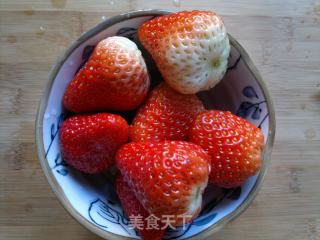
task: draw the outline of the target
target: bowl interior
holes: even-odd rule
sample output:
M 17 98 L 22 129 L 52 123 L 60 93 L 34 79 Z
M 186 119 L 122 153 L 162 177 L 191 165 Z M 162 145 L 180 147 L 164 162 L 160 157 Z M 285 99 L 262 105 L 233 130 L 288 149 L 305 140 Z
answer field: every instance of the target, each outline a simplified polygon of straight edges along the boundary
M 65 208 L 72 206 L 77 214 L 81 216 L 87 224 L 100 228 L 109 238 L 108 232 L 122 236 L 133 238 L 139 238 L 135 231 L 131 229 L 120 205 L 112 185 L 112 171 L 104 174 L 90 175 L 83 174 L 68 166 L 61 157 L 59 148 L 57 132 L 60 124 L 67 115 L 61 104 L 64 91 L 67 85 L 72 79 L 79 68 L 87 59 L 96 44 L 101 40 L 109 36 L 120 35 L 136 40 L 135 35 L 138 25 L 154 16 L 140 14 L 130 18 L 119 18 L 113 22 L 108 20 L 81 37 L 67 52 L 63 58 L 56 66 L 51 75 L 52 79 L 50 89 L 46 97 L 44 109 L 40 116 L 42 123 L 42 137 L 45 156 L 45 170 L 50 177 L 55 179 L 56 185 L 52 187 L 60 194 L 64 195 L 70 205 Z M 207 108 L 228 110 L 245 118 L 261 128 L 267 141 L 269 126 L 269 114 L 264 94 L 254 74 L 250 69 L 233 39 L 231 37 L 231 53 L 228 70 L 223 80 L 216 87 L 209 91 L 200 93 L 199 96 Z M 250 178 L 240 187 L 231 190 L 221 189 L 209 186 L 205 193 L 203 209 L 198 218 L 186 226 L 168 230 L 165 235 L 164 239 L 184 239 L 198 234 L 227 216 L 238 208 L 251 193 L 259 174 Z M 160 76 L 152 73 L 157 70 L 150 66 L 151 76 Z M 145 56 L 149 63 L 149 56 Z

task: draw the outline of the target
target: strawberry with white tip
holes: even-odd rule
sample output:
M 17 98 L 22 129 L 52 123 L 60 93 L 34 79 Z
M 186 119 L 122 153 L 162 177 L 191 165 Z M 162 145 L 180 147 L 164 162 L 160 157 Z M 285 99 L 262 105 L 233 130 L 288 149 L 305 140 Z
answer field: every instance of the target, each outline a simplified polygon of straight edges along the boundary
M 173 226 L 177 226 L 192 220 L 199 214 L 202 203 L 202 194 L 207 185 L 210 168 L 210 156 L 199 146 L 189 142 L 181 141 L 165 141 L 154 143 L 132 142 L 121 147 L 116 154 L 116 164 L 128 185 L 132 188 L 137 198 L 148 212 L 153 214 L 161 218 L 165 215 L 172 215 L 173 219 Z
M 99 42 L 95 48 L 92 54 L 86 63 L 80 70 L 72 81 L 68 85 L 64 94 L 63 103 L 66 108 L 71 111 L 76 113 L 83 112 L 107 110 L 124 111 L 133 109 L 139 106 L 145 98 L 149 88 L 150 82 L 145 63 L 140 51 L 135 43 L 124 37 L 115 36 L 109 37 Z
M 142 44 L 152 56 L 164 79 L 170 86 L 179 92 L 185 94 L 193 94 L 201 91 L 208 90 L 217 84 L 223 77 L 226 71 L 230 49 L 229 41 L 227 33 L 221 18 L 213 12 L 207 11 L 184 11 L 158 17 L 146 22 L 139 27 L 138 32 L 138 38 Z

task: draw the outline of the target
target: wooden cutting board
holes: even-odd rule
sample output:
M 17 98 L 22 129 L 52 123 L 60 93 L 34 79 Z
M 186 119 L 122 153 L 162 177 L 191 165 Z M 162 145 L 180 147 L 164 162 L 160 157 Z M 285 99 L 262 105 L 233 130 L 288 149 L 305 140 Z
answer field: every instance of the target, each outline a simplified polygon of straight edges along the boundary
M 268 240 L 266 239 L 316 240 L 320 239 L 320 2 L 315 0 L 303 1 L 281 0 L 239 0 L 235 1 L 203 0 L 192 1 L 188 0 L 175 1 L 167 0 L 113 0 L 45 0 L 0 0 L 0 239 L 66 239 L 70 240 L 99 239 L 76 222 L 61 206 L 49 187 L 38 162 L 34 140 L 34 123 L 38 102 L 52 65 L 65 48 L 82 33 L 106 18 L 122 12 L 139 9 L 158 8 L 174 10 L 185 9 L 212 9 L 222 15 L 228 30 L 248 51 L 267 83 L 275 104 L 277 123 L 277 131 L 271 166 L 261 191 L 247 211 L 212 238 L 216 240 L 237 239 Z

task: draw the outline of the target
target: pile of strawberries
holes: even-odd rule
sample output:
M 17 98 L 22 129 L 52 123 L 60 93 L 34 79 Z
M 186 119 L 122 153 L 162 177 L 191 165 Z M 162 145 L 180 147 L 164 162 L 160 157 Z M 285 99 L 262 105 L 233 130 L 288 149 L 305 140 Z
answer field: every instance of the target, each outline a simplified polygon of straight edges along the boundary
M 67 163 L 80 171 L 93 174 L 107 171 L 111 167 L 116 165 L 118 173 L 115 183 L 115 187 L 126 215 L 140 215 L 146 218 L 151 214 L 160 218 L 164 215 L 174 215 L 172 225 L 178 226 L 195 218 L 201 210 L 202 195 L 208 183 L 227 188 L 239 186 L 249 177 L 257 173 L 261 165 L 261 153 L 264 143 L 264 137 L 259 129 L 247 121 L 228 112 L 216 110 L 206 110 L 202 103 L 195 94 L 200 91 L 209 90 L 221 80 L 226 71 L 230 47 L 228 37 L 222 21 L 215 13 L 207 11 L 185 11 L 155 18 L 142 24 L 138 30 L 138 39 L 154 60 L 164 80 L 150 92 L 150 77 L 142 55 L 136 44 L 125 37 L 109 37 L 98 43 L 89 59 L 66 88 L 63 100 L 64 107 L 75 114 L 64 121 L 59 131 L 59 138 L 62 156 Z M 138 230 L 144 239 L 161 239 L 164 230 L 143 228 Z M 130 126 L 120 113 L 138 109 Z M 116 111 L 120 114 L 109 113 Z

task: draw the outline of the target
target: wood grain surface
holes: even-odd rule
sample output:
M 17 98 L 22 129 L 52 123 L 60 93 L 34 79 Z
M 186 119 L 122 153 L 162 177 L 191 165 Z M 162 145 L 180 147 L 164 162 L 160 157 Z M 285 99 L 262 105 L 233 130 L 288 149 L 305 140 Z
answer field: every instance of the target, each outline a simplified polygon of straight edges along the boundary
M 103 16 L 108 17 L 127 11 L 139 9 L 158 8 L 174 10 L 187 9 L 211 9 L 222 15 L 228 30 L 247 49 L 267 83 L 275 104 L 277 124 L 277 134 L 270 168 L 260 193 L 245 213 L 211 238 L 216 240 L 241 239 L 256 240 L 283 239 L 300 240 L 305 239 L 320 240 L 320 2 L 311 0 L 240 0 L 234 1 L 204 0 L 181 0 L 179 4 L 168 0 L 113 0 L 51 0 L 0 0 L 0 239 L 66 239 L 70 240 L 99 239 L 74 220 L 62 207 L 49 187 L 38 162 L 34 137 L 34 124 L 37 106 L 51 67 L 57 58 L 74 39 L 101 21 Z

